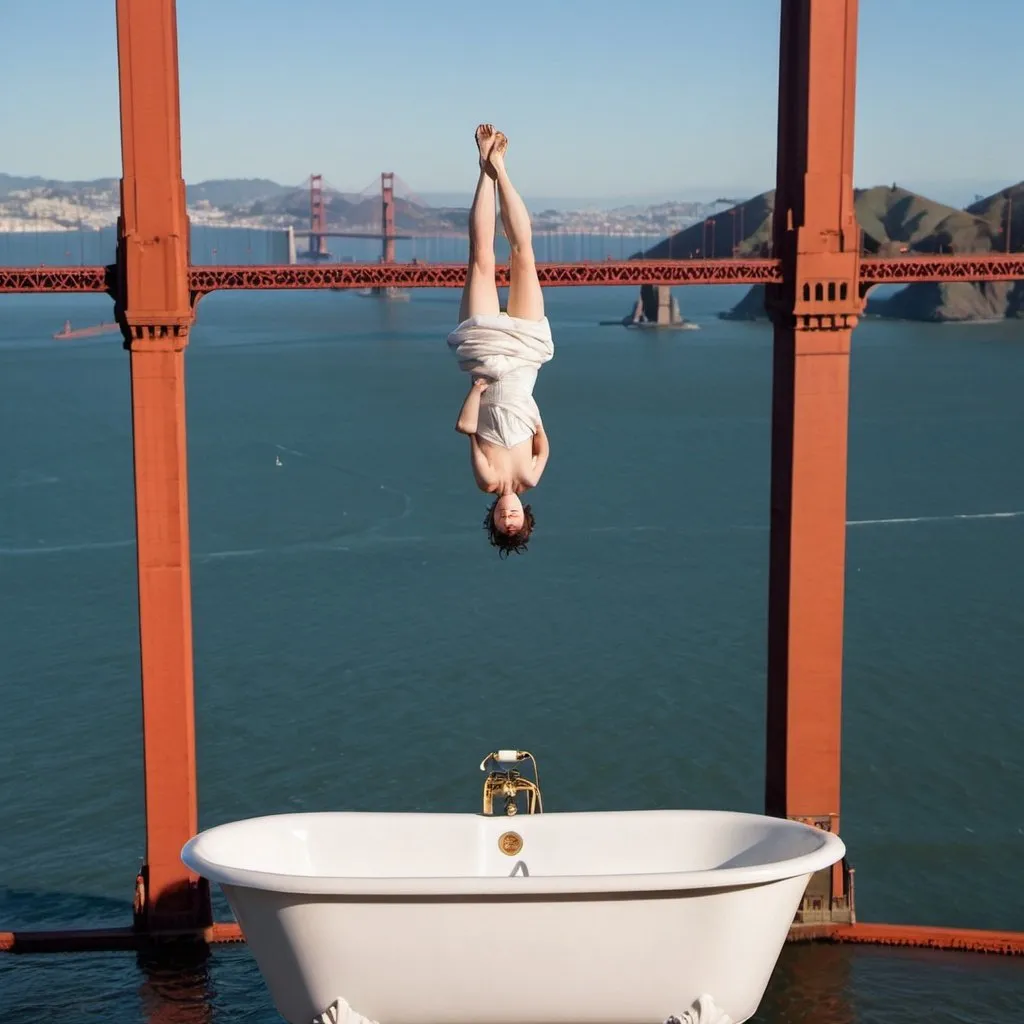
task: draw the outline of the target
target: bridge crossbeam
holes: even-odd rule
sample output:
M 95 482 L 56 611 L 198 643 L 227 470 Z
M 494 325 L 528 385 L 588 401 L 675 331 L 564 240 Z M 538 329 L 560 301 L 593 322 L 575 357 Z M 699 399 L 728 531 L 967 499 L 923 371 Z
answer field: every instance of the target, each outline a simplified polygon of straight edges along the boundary
M 958 281 L 970 282 L 993 281 L 1010 281 L 1024 278 L 1024 253 L 1012 254 L 985 253 L 957 255 L 912 255 L 895 258 L 881 257 L 866 257 L 861 260 L 860 278 L 862 286 L 870 284 Z
M 377 262 L 316 265 L 193 266 L 190 270 L 190 288 L 197 296 L 218 290 L 283 290 L 389 288 L 461 288 L 465 283 L 466 265 L 415 262 L 386 264 Z M 667 261 L 635 260 L 537 264 L 541 283 L 547 287 L 669 285 L 745 285 L 781 283 L 780 262 L 772 259 L 671 260 Z M 860 262 L 861 288 L 882 284 L 946 281 L 978 282 L 1024 280 L 1024 254 L 978 254 L 945 256 L 865 257 Z M 92 266 L 84 267 L 0 267 L 0 293 L 45 293 L 49 292 L 112 293 L 115 285 L 113 267 Z M 508 285 L 508 266 L 497 267 L 498 285 Z

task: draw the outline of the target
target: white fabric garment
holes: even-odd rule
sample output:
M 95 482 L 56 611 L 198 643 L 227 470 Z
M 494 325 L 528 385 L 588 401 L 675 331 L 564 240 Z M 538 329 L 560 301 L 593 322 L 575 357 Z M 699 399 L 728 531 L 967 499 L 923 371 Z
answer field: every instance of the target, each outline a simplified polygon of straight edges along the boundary
M 489 379 L 491 383 L 481 398 L 477 435 L 480 439 L 504 447 L 511 447 L 532 437 L 541 421 L 540 413 L 533 395 L 539 368 L 554 357 L 554 347 L 550 325 L 546 317 L 539 321 L 527 320 L 501 313 L 494 315 L 477 315 L 464 320 L 446 339 L 463 372 Z

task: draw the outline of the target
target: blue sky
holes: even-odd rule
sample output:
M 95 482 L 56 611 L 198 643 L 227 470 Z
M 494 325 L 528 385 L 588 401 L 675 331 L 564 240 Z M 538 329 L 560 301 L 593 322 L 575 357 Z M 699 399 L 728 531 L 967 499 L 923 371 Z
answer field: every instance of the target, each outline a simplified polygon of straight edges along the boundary
M 506 5 L 462 0 L 305 0 L 287 4 L 258 0 L 178 0 L 184 171 L 187 181 L 226 177 L 266 177 L 292 185 L 319 171 L 333 187 L 357 190 L 371 183 L 382 170 L 395 170 L 415 193 L 464 192 L 474 181 L 471 131 L 480 119 L 496 122 L 511 137 L 509 168 L 527 196 L 687 196 L 699 189 L 745 195 L 774 183 L 778 18 L 779 0 L 645 0 L 517 0 Z M 1024 136 L 1013 127 L 1022 74 L 1015 66 L 1015 43 L 1024 33 L 1022 0 L 861 0 L 856 176 L 858 186 L 893 181 L 970 200 L 972 194 L 1024 178 Z M 0 78 L 8 97 L 0 109 L 0 171 L 78 179 L 120 174 L 113 0 L 0 0 Z

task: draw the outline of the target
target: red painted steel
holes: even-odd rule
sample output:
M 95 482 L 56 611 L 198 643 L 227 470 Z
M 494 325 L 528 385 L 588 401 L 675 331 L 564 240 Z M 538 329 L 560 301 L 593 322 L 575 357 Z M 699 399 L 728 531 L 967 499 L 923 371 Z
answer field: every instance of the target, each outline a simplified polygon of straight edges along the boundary
M 860 282 L 862 287 L 875 284 L 954 281 L 976 282 L 989 281 L 1010 281 L 1024 279 L 1024 254 L 978 253 L 953 255 L 912 255 L 895 258 L 877 257 L 862 257 L 860 263 Z
M 0 953 L 60 953 L 125 951 L 145 949 L 152 944 L 152 937 L 132 927 L 122 928 L 0 932 Z M 164 931 L 158 938 L 191 938 L 214 944 L 246 941 L 236 922 L 217 922 L 205 928 L 180 930 L 176 932 Z
M 50 293 L 61 292 L 113 294 L 116 286 L 114 267 L 94 266 L 77 267 L 0 267 L 0 293 Z
M 1024 932 L 993 931 L 910 925 L 858 923 L 854 925 L 825 924 L 793 929 L 788 937 L 792 942 L 826 941 L 842 943 L 899 946 L 966 952 L 1024 956 Z M 144 948 L 148 937 L 131 928 L 33 932 L 0 932 L 0 953 L 53 953 L 115 951 Z M 244 943 L 246 939 L 236 922 L 218 922 L 194 934 L 209 944 Z
M 327 227 L 327 220 L 322 187 L 322 175 L 315 174 L 310 176 L 310 232 L 308 243 L 310 255 L 317 258 L 326 258 L 329 254 L 326 239 L 324 235 Z
M 394 172 L 382 172 L 381 177 L 382 219 L 383 249 L 382 254 L 383 262 L 390 265 L 395 263 L 395 225 Z
M 838 829 L 847 407 L 850 337 L 868 287 L 885 282 L 1024 280 L 1024 253 L 860 258 L 853 206 L 852 169 L 857 0 L 782 0 L 777 204 L 773 228 L 775 260 L 613 261 L 539 266 L 545 286 L 615 285 L 764 284 L 774 328 L 775 375 L 773 413 L 769 682 L 766 806 L 769 811 Z M 184 354 L 197 297 L 217 289 L 462 287 L 463 265 L 409 264 L 189 268 L 187 215 L 181 169 L 174 0 L 117 0 L 123 162 L 117 267 L 0 268 L 0 292 L 74 291 L 112 294 L 131 357 L 145 750 L 146 860 L 137 893 L 135 928 L 52 932 L 0 932 L 0 952 L 141 948 L 155 937 L 191 937 L 207 942 L 241 941 L 237 924 L 210 924 L 208 890 L 179 863 L 180 846 L 197 830 L 184 384 Z M 853 917 L 841 868 L 814 878 L 792 938 L 923 946 L 1024 953 L 1024 933 L 837 922 Z M 312 206 L 310 226 L 326 228 L 326 218 Z M 387 185 L 382 177 L 385 232 L 388 222 Z M 507 268 L 498 268 L 499 283 L 507 285 Z
M 138 929 L 149 932 L 206 926 L 211 920 L 208 886 L 181 863 L 180 848 L 198 829 L 193 697 L 193 667 L 184 382 L 184 353 L 194 312 L 189 286 L 189 224 L 181 169 L 175 0 L 116 0 L 123 170 L 119 230 L 118 316 L 130 354 L 142 688 L 146 837 L 145 861 L 136 885 L 135 918 Z
M 779 255 L 784 281 L 767 289 L 766 305 L 774 325 L 771 506 L 768 631 L 768 679 L 765 805 L 768 814 L 802 819 L 830 831 L 839 831 L 848 394 L 850 341 L 862 304 L 859 285 L 859 238 L 852 185 L 857 0 L 788 0 L 782 3 L 776 200 L 773 225 L 773 251 Z M 796 920 L 852 921 L 853 908 L 842 863 L 813 877 Z
M 824 925 L 795 929 L 789 934 L 790 941 L 829 941 L 844 943 L 895 946 L 1017 956 L 1024 956 L 1024 932 L 951 928 L 932 926 L 877 924 L 858 922 L 852 925 Z
M 218 290 L 253 289 L 364 288 L 368 287 L 433 288 L 461 288 L 465 281 L 465 264 L 400 263 L 391 265 L 338 263 L 314 267 L 292 266 L 192 267 L 192 291 L 203 293 Z M 538 273 L 542 284 L 548 287 L 584 285 L 638 285 L 644 283 L 682 284 L 693 283 L 763 283 L 778 278 L 777 264 L 770 260 L 741 262 L 722 260 L 659 263 L 634 261 L 581 264 L 538 264 Z M 498 266 L 496 276 L 500 287 L 508 284 L 508 266 Z
M 467 270 L 463 264 L 417 263 L 378 264 L 345 263 L 314 266 L 272 265 L 190 267 L 190 289 L 199 295 L 218 290 L 240 290 L 392 287 L 415 288 L 462 288 Z M 537 264 L 542 283 L 548 287 L 595 286 L 626 286 L 646 284 L 691 285 L 744 285 L 782 283 L 782 272 L 778 259 L 725 259 L 717 260 L 631 261 L 605 261 Z M 938 281 L 1008 281 L 1024 279 L 1024 254 L 976 254 L 943 256 L 861 257 L 859 279 L 861 290 L 875 285 Z M 0 293 L 34 293 L 57 292 L 113 293 L 116 277 L 114 267 L 0 267 Z M 498 284 L 508 286 L 508 267 L 497 267 Z

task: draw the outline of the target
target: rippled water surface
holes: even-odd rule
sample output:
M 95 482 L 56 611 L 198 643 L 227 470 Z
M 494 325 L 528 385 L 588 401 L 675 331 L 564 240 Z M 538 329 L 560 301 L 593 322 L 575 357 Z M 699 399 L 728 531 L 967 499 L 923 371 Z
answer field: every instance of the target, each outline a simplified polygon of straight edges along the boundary
M 682 289 L 679 299 L 702 331 L 660 334 L 594 326 L 631 308 L 631 291 L 578 289 L 548 293 L 558 352 L 536 389 L 554 449 L 547 476 L 532 498 L 539 525 L 528 556 L 501 565 L 479 529 L 486 503 L 473 487 L 463 440 L 451 430 L 465 386 L 442 342 L 455 314 L 455 293 L 415 293 L 410 303 L 383 304 L 340 293 L 227 295 L 204 298 L 188 356 L 189 440 L 201 824 L 290 809 L 477 810 L 481 755 L 497 746 L 525 745 L 539 755 L 548 810 L 696 806 L 758 810 L 762 802 L 771 336 L 764 326 L 719 322 L 714 314 L 740 297 L 730 290 Z M 867 322 L 856 332 L 851 404 L 843 831 L 856 872 L 860 919 L 1024 930 L 1019 864 L 1024 853 L 1024 730 L 1020 698 L 1024 644 L 1024 328 L 1012 324 L 948 327 Z M 127 362 L 115 336 L 62 344 L 47 339 L 63 323 L 110 319 L 106 299 L 49 297 L 5 300 L 0 321 L 0 652 L 0 823 L 0 930 L 126 924 L 143 844 L 138 654 Z M 785 951 L 758 1019 L 767 1022 L 980 1024 L 1024 1020 L 1024 960 L 868 948 L 792 947 Z M 220 947 L 205 964 L 158 970 L 124 954 L 0 958 L 0 1020 L 271 1024 L 277 1017 L 245 947 Z

